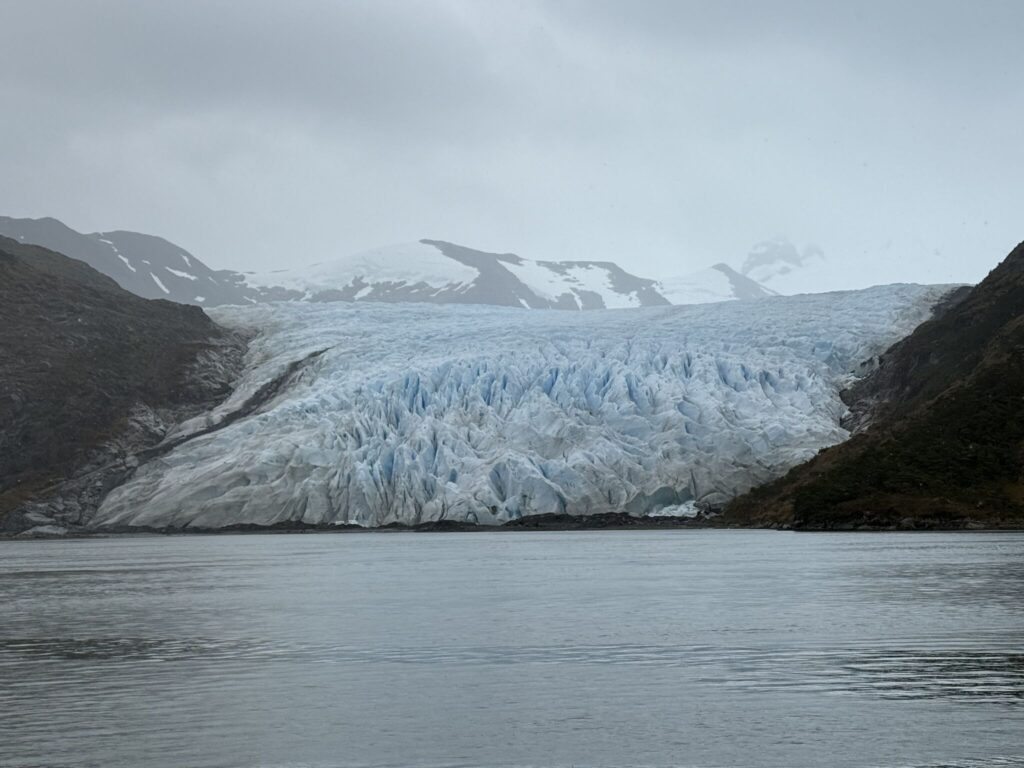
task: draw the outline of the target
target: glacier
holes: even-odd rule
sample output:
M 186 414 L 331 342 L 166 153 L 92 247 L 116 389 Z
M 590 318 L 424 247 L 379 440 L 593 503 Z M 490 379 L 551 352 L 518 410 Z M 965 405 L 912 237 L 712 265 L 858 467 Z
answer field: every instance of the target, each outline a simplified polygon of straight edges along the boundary
M 451 519 L 493 525 L 528 514 L 626 512 L 643 515 L 721 503 L 849 436 L 839 423 L 846 409 L 838 394 L 860 366 L 927 319 L 947 286 L 891 285 L 856 291 L 699 305 L 607 310 L 581 313 L 468 305 L 275 303 L 209 310 L 218 323 L 254 333 L 243 375 L 233 395 L 216 410 L 185 423 L 167 437 L 165 448 L 106 498 L 93 521 L 93 526 L 216 527 L 239 523 L 352 523 L 367 526 Z

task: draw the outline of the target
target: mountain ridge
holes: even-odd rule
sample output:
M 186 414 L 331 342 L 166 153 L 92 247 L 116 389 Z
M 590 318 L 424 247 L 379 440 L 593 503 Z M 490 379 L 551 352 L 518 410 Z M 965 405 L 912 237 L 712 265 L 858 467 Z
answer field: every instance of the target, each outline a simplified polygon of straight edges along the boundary
M 412 243 L 378 248 L 297 269 L 280 269 L 260 274 L 212 269 L 185 249 L 161 237 L 119 230 L 82 234 L 53 218 L 21 219 L 0 216 L 0 233 L 24 243 L 33 243 L 76 258 L 114 279 L 120 286 L 144 298 L 160 298 L 206 307 L 253 304 L 271 301 L 336 301 L 421 302 L 439 304 L 476 303 L 532 309 L 582 310 L 682 304 L 750 298 L 775 294 L 723 264 L 665 281 L 639 277 L 606 260 L 530 260 L 511 253 L 488 253 L 439 239 L 425 239 Z
M 200 305 L 198 306 L 250 302 L 255 299 L 236 274 L 229 270 L 213 270 L 186 250 L 162 237 L 118 230 L 85 234 L 76 231 L 54 218 L 24 219 L 0 217 L 0 234 L 20 243 L 38 245 L 71 258 L 84 262 L 97 271 L 113 279 L 120 287 L 142 298 L 174 300 L 178 303 Z

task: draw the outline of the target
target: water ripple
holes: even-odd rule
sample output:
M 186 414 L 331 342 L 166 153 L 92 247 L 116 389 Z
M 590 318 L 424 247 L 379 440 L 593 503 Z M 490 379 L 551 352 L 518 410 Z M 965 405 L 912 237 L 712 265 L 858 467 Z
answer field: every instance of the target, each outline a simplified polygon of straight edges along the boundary
M 487 665 L 550 664 L 635 665 L 675 669 L 695 683 L 755 692 L 799 690 L 831 694 L 859 694 L 900 699 L 932 698 L 996 701 L 1015 704 L 1024 701 L 1024 645 L 1014 641 L 990 642 L 984 647 L 967 646 L 961 643 L 901 644 L 849 647 L 732 647 L 649 645 L 498 646 L 357 648 L 338 645 L 288 643 L 243 639 L 177 638 L 24 638 L 0 640 L 0 670 L 29 661 L 42 663 L 60 661 L 100 662 L 84 669 L 96 671 L 148 662 L 214 661 L 220 663 L 278 662 L 328 664 L 483 664 Z

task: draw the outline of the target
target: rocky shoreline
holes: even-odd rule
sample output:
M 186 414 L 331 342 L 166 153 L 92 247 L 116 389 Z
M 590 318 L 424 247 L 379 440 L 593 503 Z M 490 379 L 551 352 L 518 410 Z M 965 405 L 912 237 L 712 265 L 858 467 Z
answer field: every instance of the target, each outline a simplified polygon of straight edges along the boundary
M 633 517 L 625 513 L 574 516 L 565 514 L 537 515 L 518 519 L 502 525 L 484 525 L 452 520 L 430 521 L 414 525 L 392 524 L 373 528 L 352 524 L 335 524 L 331 523 L 311 524 L 298 521 L 284 521 L 273 525 L 237 524 L 216 528 L 191 527 L 179 528 L 156 528 L 140 526 L 114 526 L 101 528 L 42 526 L 17 533 L 8 531 L 0 531 L 0 538 L 81 538 L 135 535 L 158 535 L 165 536 L 190 535 L 263 534 L 288 533 L 322 533 L 326 534 L 408 532 L 479 532 L 526 531 L 623 530 L 653 530 L 713 527 L 703 515 L 694 516 Z
M 818 528 L 801 528 L 783 524 L 759 525 L 741 525 L 728 522 L 715 516 L 673 517 L 633 517 L 623 512 L 593 515 L 539 515 L 520 518 L 502 525 L 482 525 L 450 520 L 432 521 L 414 525 L 391 524 L 373 528 L 350 524 L 313 524 L 291 521 L 270 525 L 238 524 L 217 528 L 188 527 L 184 528 L 158 528 L 123 526 L 91 529 L 78 526 L 40 526 L 19 532 L 0 531 L 0 540 L 78 539 L 91 538 L 151 536 L 192 536 L 296 534 L 437 533 L 567 532 L 582 531 L 733 530 L 767 530 L 798 533 L 920 533 L 939 532 L 980 533 L 1024 530 L 1020 524 L 993 525 L 974 520 L 959 521 L 956 525 L 929 524 L 909 519 L 895 525 L 842 525 Z

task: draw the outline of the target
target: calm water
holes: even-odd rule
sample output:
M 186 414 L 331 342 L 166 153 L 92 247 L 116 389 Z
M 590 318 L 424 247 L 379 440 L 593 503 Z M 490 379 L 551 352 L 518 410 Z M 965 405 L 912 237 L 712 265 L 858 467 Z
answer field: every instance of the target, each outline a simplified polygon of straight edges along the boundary
M 290 535 L 110 539 L 0 543 L 0 766 L 417 766 L 634 765 L 727 766 L 1024 766 L 1024 534 L 800 534 L 702 531 L 620 532 Z

